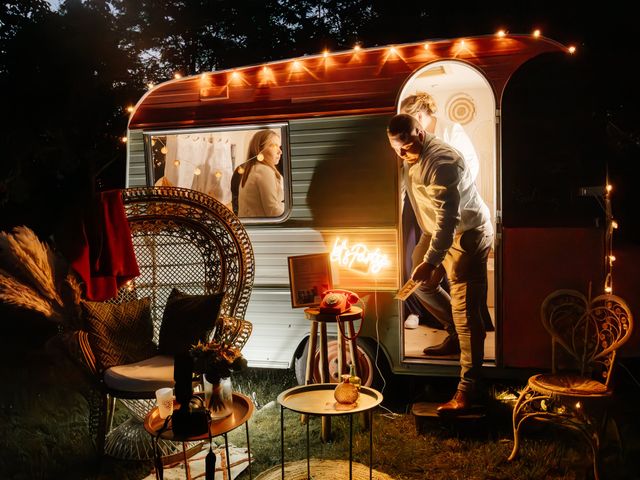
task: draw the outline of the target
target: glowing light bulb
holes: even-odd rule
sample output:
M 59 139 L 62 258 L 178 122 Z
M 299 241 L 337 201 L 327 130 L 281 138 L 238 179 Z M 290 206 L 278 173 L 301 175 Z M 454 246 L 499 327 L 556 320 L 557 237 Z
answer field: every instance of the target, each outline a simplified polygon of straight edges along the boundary
M 215 175 L 216 178 L 220 178 L 222 175 L 220 171 L 216 171 L 214 175 Z
M 126 110 L 128 113 L 132 113 L 134 111 L 134 107 L 132 106 L 128 106 L 127 105 Z
M 256 159 L 260 162 L 262 162 L 264 159 L 264 155 L 262 153 L 258 153 L 256 157 Z
M 330 55 L 329 54 L 328 50 L 324 50 L 323 53 L 323 57 L 326 58 Z
M 430 43 L 425 43 L 423 47 L 425 50 L 428 50 L 430 45 L 428 44 Z
M 607 293 L 612 293 L 612 287 L 608 286 L 606 286 L 604 290 L 606 294 Z
M 389 53 L 395 55 L 397 54 L 397 51 L 395 47 L 390 47 L 389 49 Z
M 505 37 L 506 33 L 505 30 L 499 30 L 496 34 L 497 36 L 501 38 Z
M 239 167 L 238 170 L 237 170 L 240 175 L 242 175 L 244 173 L 245 169 L 243 167 Z
M 197 176 L 201 174 L 201 169 L 196 167 L 194 171 L 194 175 Z
M 607 192 L 611 192 L 613 188 L 614 187 L 610 184 L 607 184 L 606 186 L 606 190 Z
M 163 146 L 160 151 L 161 151 L 162 154 L 166 155 L 168 150 L 166 146 Z
M 128 139 L 126 136 L 124 136 L 120 138 L 120 141 L 123 143 L 127 143 Z
M 361 50 L 361 46 L 359 44 L 355 44 L 353 48 L 355 50 L 353 51 L 359 52 Z
M 570 54 L 574 54 L 576 50 L 576 47 L 574 46 L 569 46 L 568 49 L 568 51 Z
M 174 162 L 174 166 L 179 167 L 180 165 L 180 160 L 176 159 Z
M 576 402 L 575 407 L 577 408 L 575 409 L 579 409 L 581 408 L 581 404 L 580 402 Z
M 174 79 L 181 79 L 182 77 L 182 75 L 181 74 L 176 72 L 174 75 Z
M 538 29 L 537 29 L 533 31 L 533 35 L 535 38 L 539 38 L 541 34 L 541 31 Z
M 617 258 L 613 255 L 609 255 L 609 258 L 610 262 L 614 262 L 616 259 Z
M 461 40 L 460 42 L 460 46 L 463 47 L 465 46 L 465 40 Z
M 148 89 L 153 89 L 155 85 L 151 82 L 150 81 L 147 85 Z
M 201 81 L 202 80 L 206 80 L 207 76 L 206 77 L 206 73 L 202 73 L 200 76 Z
M 300 62 L 296 60 L 292 64 L 292 68 L 294 71 L 298 71 L 300 68 Z
M 618 227 L 618 223 L 616 221 L 612 221 L 611 224 L 612 228 L 617 229 Z

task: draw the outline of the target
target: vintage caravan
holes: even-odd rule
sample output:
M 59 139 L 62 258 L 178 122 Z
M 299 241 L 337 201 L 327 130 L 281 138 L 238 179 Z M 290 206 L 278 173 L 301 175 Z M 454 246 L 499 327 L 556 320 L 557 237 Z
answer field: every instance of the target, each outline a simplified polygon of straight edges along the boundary
M 309 254 L 330 253 L 335 287 L 355 291 L 366 307 L 359 340 L 359 371 L 368 384 L 381 373 L 457 375 L 458 367 L 456 358 L 428 358 L 421 351 L 444 334 L 428 318 L 412 329 L 403 328 L 409 309 L 393 297 L 407 278 L 407 259 L 411 248 L 403 228 L 403 195 L 398 161 L 387 140 L 386 126 L 404 98 L 417 92 L 428 92 L 438 105 L 437 117 L 460 125 L 473 143 L 481 167 L 475 184 L 490 209 L 496 234 L 488 268 L 488 303 L 494 328 L 490 328 L 484 345 L 488 375 L 544 366 L 549 362 L 549 340 L 539 321 L 539 306 L 547 294 L 558 288 L 587 289 L 590 281 L 601 292 L 603 275 L 604 234 L 595 199 L 578 195 L 581 187 L 604 185 L 604 169 L 584 145 L 592 137 L 582 122 L 585 110 L 572 49 L 536 34 L 483 36 L 332 52 L 175 79 L 150 88 L 131 112 L 128 131 L 127 186 L 168 185 L 201 190 L 234 209 L 244 162 L 257 155 L 248 153 L 255 134 L 265 129 L 272 130 L 283 153 L 278 166 L 285 195 L 277 210 L 239 214 L 252 240 L 256 261 L 255 284 L 247 314 L 255 329 L 244 351 L 252 367 L 302 367 L 310 326 L 301 309 L 293 309 L 287 257 Z M 332 375 L 336 378 L 336 349 L 329 344 Z

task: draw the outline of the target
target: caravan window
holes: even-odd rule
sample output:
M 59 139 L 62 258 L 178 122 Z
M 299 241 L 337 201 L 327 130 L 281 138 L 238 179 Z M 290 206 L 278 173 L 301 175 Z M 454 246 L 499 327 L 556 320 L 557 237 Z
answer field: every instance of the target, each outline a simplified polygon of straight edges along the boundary
M 158 186 L 172 186 L 193 189 L 211 196 L 222 203 L 247 222 L 280 222 L 287 217 L 290 203 L 289 158 L 285 125 L 267 125 L 250 128 L 244 128 L 171 132 L 155 132 L 146 134 L 145 141 L 149 159 L 152 184 Z

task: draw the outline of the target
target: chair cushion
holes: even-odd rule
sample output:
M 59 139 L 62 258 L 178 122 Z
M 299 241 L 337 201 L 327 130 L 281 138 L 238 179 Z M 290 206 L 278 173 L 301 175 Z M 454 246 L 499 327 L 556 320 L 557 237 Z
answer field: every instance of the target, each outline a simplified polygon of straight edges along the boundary
M 138 362 L 125 365 L 120 365 L 112 367 L 106 370 L 104 374 L 104 383 L 109 389 L 130 392 L 153 392 L 160 388 L 174 386 L 173 373 L 174 359 L 170 356 L 157 355 Z
M 117 304 L 85 301 L 82 305 L 88 340 L 94 355 L 99 370 L 105 370 L 116 365 L 133 363 L 157 354 L 157 349 L 153 341 L 153 327 L 150 309 L 150 297 Z
M 595 380 L 576 375 L 564 374 L 542 374 L 533 376 L 529 380 L 530 387 L 539 392 L 550 393 L 572 396 L 588 396 L 592 395 L 597 396 L 607 395 L 608 391 L 605 385 Z
M 214 327 L 219 313 L 224 293 L 218 293 L 203 295 L 191 295 L 185 294 L 174 288 L 167 301 L 163 315 L 159 336 L 159 353 L 165 355 L 173 355 L 188 352 L 191 346 L 201 340 L 206 341 L 209 334 Z

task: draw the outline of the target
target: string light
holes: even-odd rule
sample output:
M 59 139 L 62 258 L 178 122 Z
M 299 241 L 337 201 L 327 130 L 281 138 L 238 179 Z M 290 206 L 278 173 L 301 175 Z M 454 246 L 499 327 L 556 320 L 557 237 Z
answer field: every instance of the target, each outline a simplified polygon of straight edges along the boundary
M 324 50 L 323 53 L 323 57 L 326 58 L 330 55 L 329 54 L 328 50 Z
M 428 50 L 430 46 L 429 43 L 425 43 L 423 47 L 425 50 Z
M 181 79 L 182 77 L 183 76 L 179 73 L 177 71 L 174 75 L 174 79 Z
M 153 89 L 155 85 L 153 84 L 155 83 L 149 82 L 147 85 L 148 89 Z
M 607 225 L 605 236 L 605 270 L 606 272 L 604 284 L 604 292 L 607 294 L 613 294 L 613 264 L 616 258 L 613 252 L 613 232 L 617 227 L 617 223 L 613 218 L 611 202 L 611 192 L 613 191 L 613 187 L 608 178 L 608 170 L 607 168 L 604 198 L 604 206 Z
M 574 46 L 569 46 L 568 49 L 568 51 L 570 54 L 574 54 L 576 50 L 576 47 Z
M 498 37 L 502 38 L 506 36 L 506 34 L 505 30 L 499 30 L 496 34 Z
M 120 141 L 123 143 L 127 143 L 128 139 L 126 136 L 124 136 L 120 138 Z
M 353 49 L 355 52 L 359 52 L 361 50 L 361 46 L 359 44 L 355 44 L 353 48 Z
M 128 106 L 127 105 L 126 110 L 129 113 L 133 113 L 134 109 L 134 107 L 132 106 Z
M 537 29 L 533 31 L 533 37 L 535 38 L 539 38 L 541 34 L 541 31 L 538 29 Z

